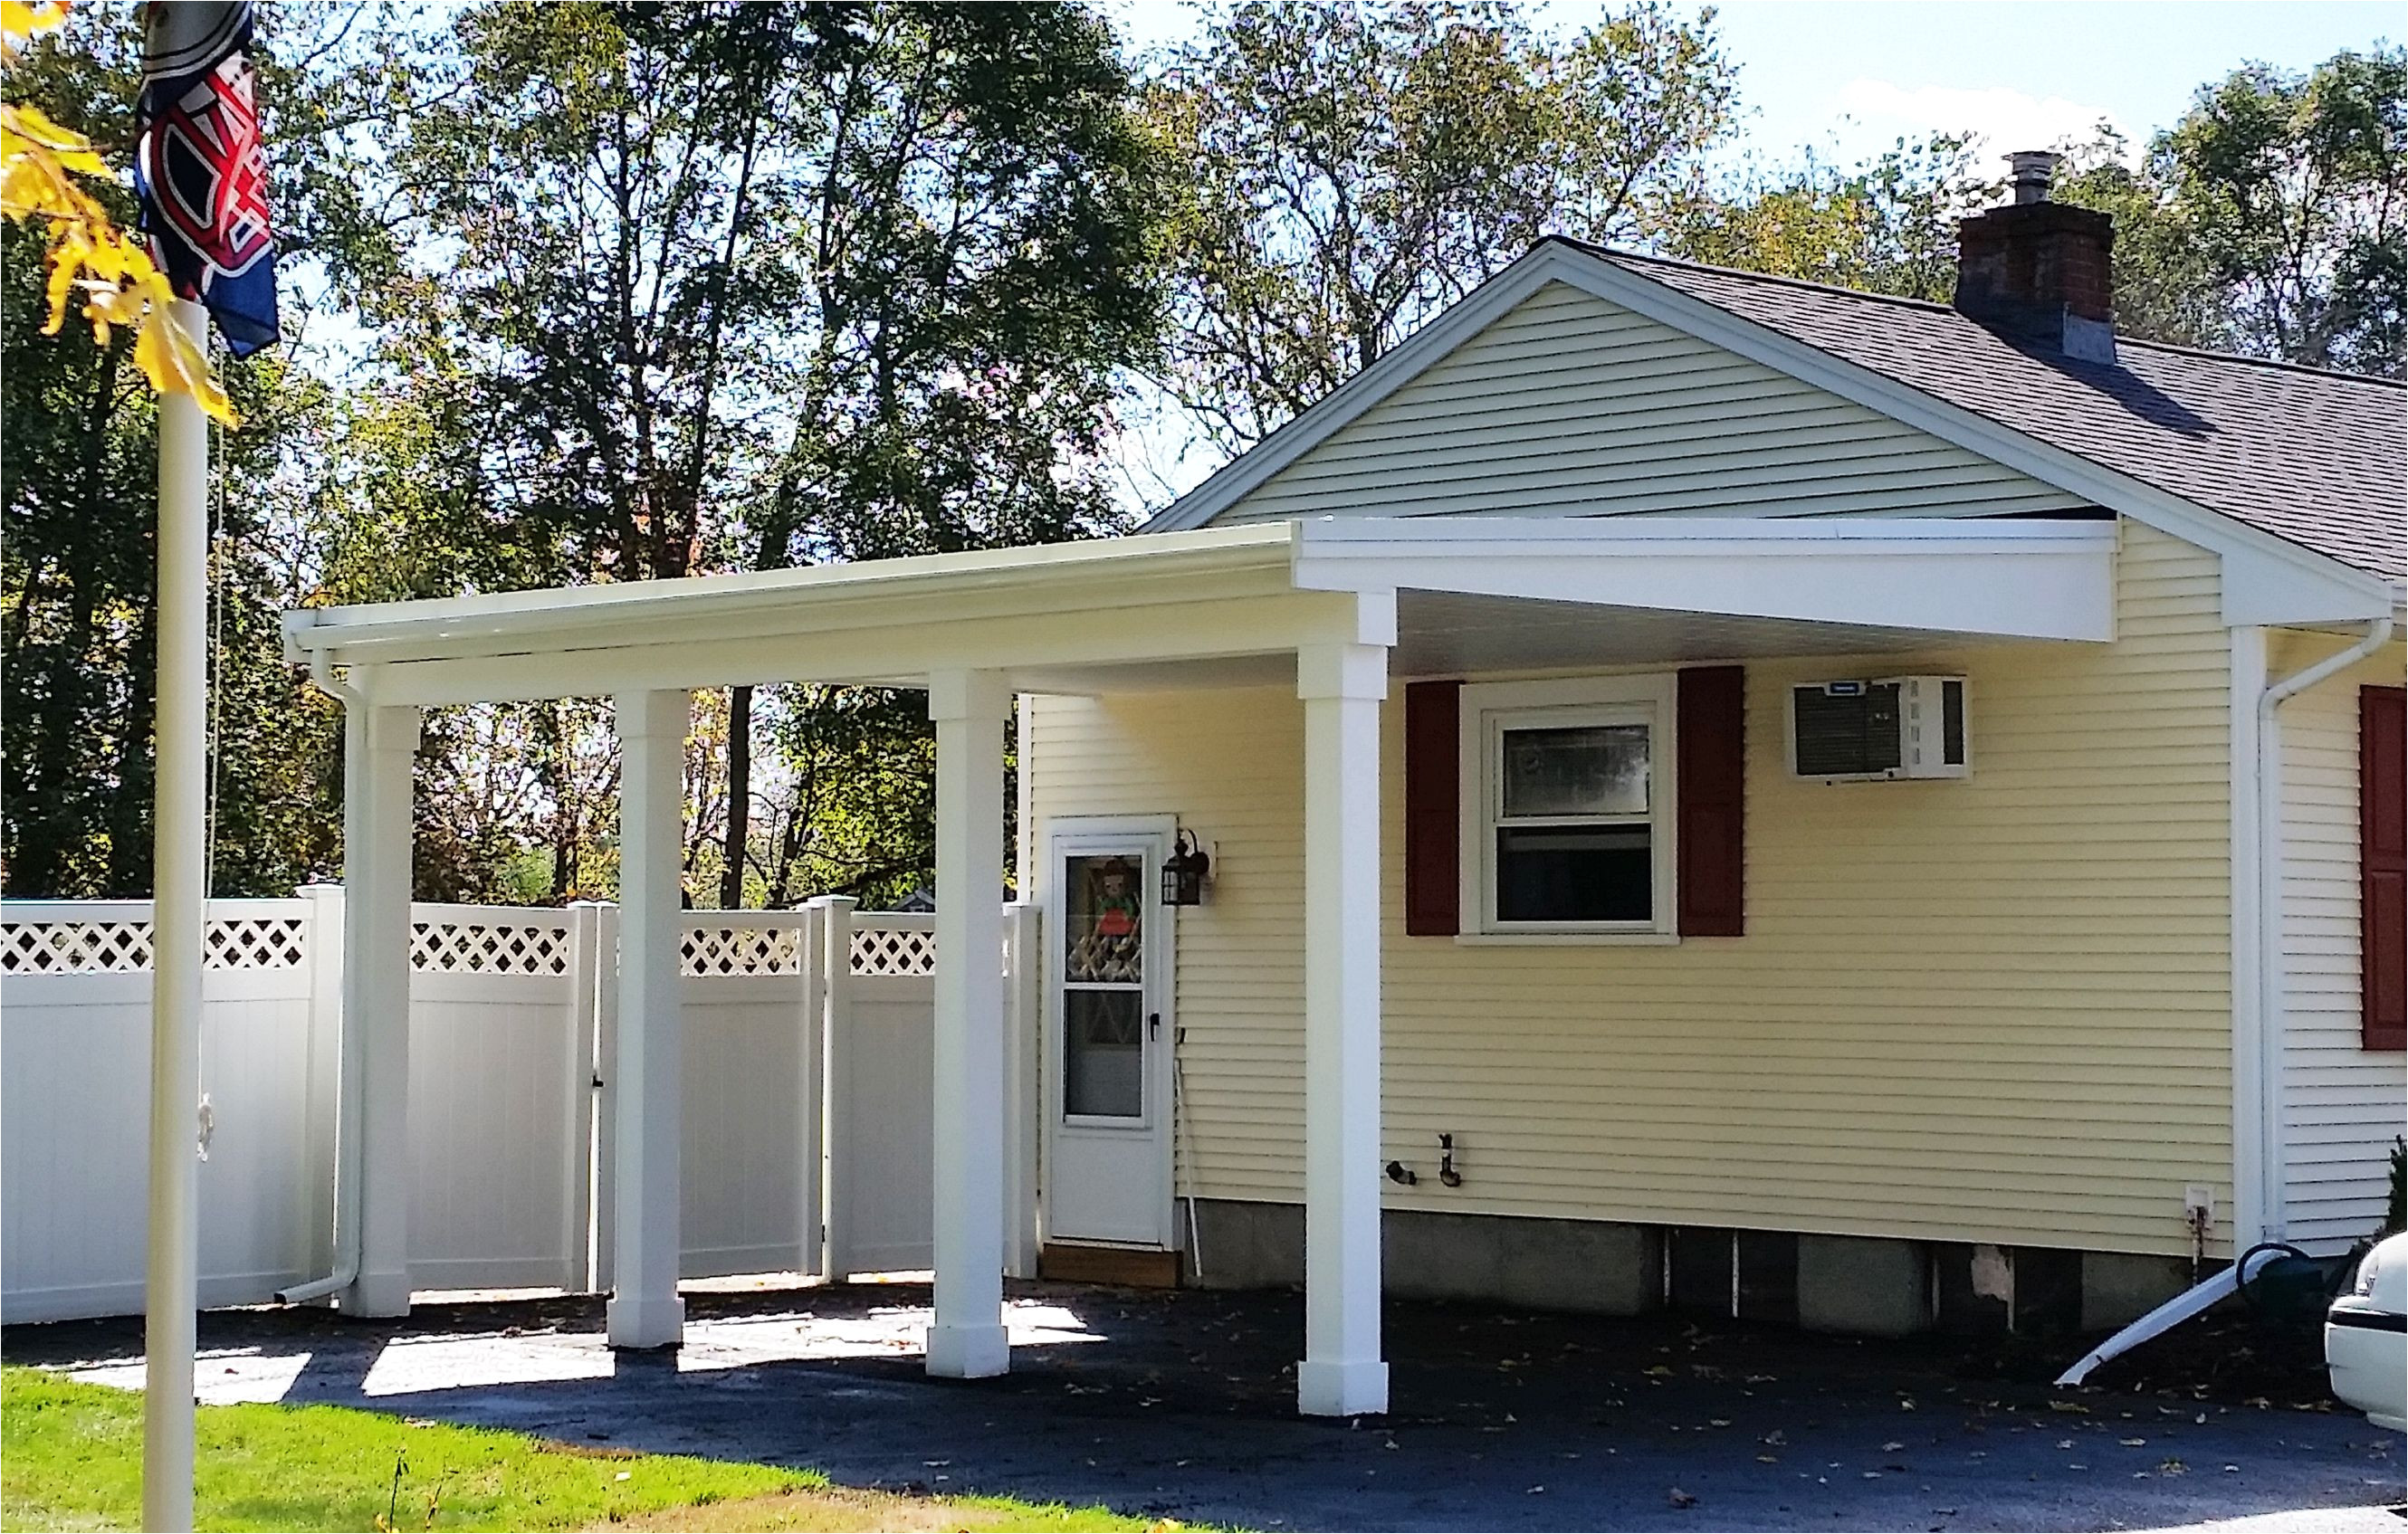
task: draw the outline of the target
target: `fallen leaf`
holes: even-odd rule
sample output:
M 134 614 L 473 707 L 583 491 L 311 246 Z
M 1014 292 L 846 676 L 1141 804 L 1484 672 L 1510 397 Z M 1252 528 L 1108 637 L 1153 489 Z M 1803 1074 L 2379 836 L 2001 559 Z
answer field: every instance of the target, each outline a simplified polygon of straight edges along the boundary
M 1891 1441 L 1883 1444 L 1883 1453 L 1898 1453 L 1902 1451 L 1905 1446 L 1902 1441 Z
M 2139 1437 L 2119 1439 L 2120 1445 L 2128 1447 L 2135 1447 L 2145 1446 L 2147 1439 Z
M 1676 1486 L 1669 1490 L 1669 1500 L 1671 1507 L 1684 1509 L 1695 1505 L 1698 1499 L 1695 1496 Z

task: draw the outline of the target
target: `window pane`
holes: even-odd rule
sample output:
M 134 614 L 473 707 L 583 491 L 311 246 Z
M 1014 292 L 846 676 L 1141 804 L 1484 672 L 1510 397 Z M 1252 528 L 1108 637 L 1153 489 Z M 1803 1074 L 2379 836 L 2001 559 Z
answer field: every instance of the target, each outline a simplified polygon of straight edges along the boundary
M 1141 993 L 1135 990 L 1068 990 L 1063 993 L 1066 1060 L 1064 1076 L 1065 1110 L 1068 1114 L 1136 1117 L 1142 1116 L 1143 1024 L 1140 1015 Z
M 1643 922 L 1652 919 L 1653 874 L 1649 829 L 1643 825 L 1620 826 L 1500 827 L 1498 831 L 1496 875 L 1498 922 Z
M 1064 858 L 1067 907 L 1066 978 L 1070 983 L 1139 982 L 1142 981 L 1143 860 L 1130 857 L 1076 855 Z
M 1640 814 L 1648 810 L 1649 730 L 1645 724 L 1621 724 L 1563 728 L 1511 729 L 1504 731 L 1502 814 L 1510 818 L 1577 814 Z

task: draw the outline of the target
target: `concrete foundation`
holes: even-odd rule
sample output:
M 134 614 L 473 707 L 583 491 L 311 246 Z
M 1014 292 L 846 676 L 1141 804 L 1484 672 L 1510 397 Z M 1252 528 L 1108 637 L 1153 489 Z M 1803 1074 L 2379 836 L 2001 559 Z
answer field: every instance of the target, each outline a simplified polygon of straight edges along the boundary
M 1609 1314 L 1638 1314 L 1660 1305 L 1662 1257 L 1659 1233 L 1654 1227 L 1626 1223 L 1517 1218 L 1413 1216 L 1417 1219 L 1445 1219 L 1498 1227 L 1495 1240 L 1503 1277 L 1498 1297 L 1506 1302 L 1538 1309 Z
M 2191 1285 L 2190 1268 L 2186 1258 L 2092 1252 L 2081 1254 L 2081 1287 L 2080 1327 L 2086 1332 L 2112 1330 L 2123 1326 Z
M 1702 1314 L 1729 1317 L 1734 1300 L 1745 1319 L 1835 1334 L 1896 1338 L 1933 1328 L 1964 1333 L 2101 1331 L 2125 1324 L 2187 1285 L 2187 1265 L 2180 1258 L 1842 1236 L 1668 1227 L 1630 1223 L 1389 1210 L 1383 1216 L 1383 1289 L 1392 1296 L 1571 1312 L 1634 1315 L 1664 1306 L 1669 1268 L 1674 1298 Z M 1196 1205 L 1196 1246 L 1184 1255 L 1183 1283 L 1209 1289 L 1297 1287 L 1304 1280 L 1304 1216 L 1298 1204 L 1205 1199 Z
M 1303 1209 L 1297 1204 L 1198 1198 L 1195 1207 L 1195 1238 L 1184 1258 L 1183 1282 L 1198 1287 L 1237 1290 L 1291 1287 L 1303 1283 L 1305 1240 Z
M 1797 1246 L 1797 1312 L 1799 1324 L 1809 1330 L 1874 1336 L 1902 1336 L 1928 1328 L 1931 1323 L 1928 1260 L 1920 1243 L 1884 1239 L 1801 1234 Z

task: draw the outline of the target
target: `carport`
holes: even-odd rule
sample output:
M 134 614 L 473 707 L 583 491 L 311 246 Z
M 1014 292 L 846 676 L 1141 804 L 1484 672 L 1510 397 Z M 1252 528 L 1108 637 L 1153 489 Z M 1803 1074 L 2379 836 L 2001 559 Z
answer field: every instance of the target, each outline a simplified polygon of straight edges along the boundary
M 613 1135 L 618 1177 L 609 1341 L 630 1350 L 679 1343 L 680 1034 L 678 975 L 682 753 L 693 689 L 796 681 L 924 689 L 937 738 L 935 1284 L 925 1367 L 935 1376 L 982 1378 L 1010 1367 L 1001 1312 L 1005 1211 L 1003 996 L 991 962 L 1003 934 L 1004 727 L 1014 695 L 1257 685 L 1292 679 L 1303 704 L 1306 1305 L 1297 1403 L 1308 1414 L 1383 1412 L 1389 1393 L 1380 1338 L 1380 712 L 1391 676 L 1819 652 L 1879 652 L 1957 639 L 2110 639 L 2115 525 L 2106 522 L 1662 520 L 1520 522 L 1474 516 L 1299 522 L 781 571 L 294 611 L 284 620 L 287 651 L 346 705 L 345 1054 L 360 1074 L 358 1123 L 344 1136 L 353 1252 L 339 1304 L 363 1316 L 408 1312 L 406 1157 L 411 761 L 423 707 L 579 695 L 611 696 L 622 747 L 620 1035 Z

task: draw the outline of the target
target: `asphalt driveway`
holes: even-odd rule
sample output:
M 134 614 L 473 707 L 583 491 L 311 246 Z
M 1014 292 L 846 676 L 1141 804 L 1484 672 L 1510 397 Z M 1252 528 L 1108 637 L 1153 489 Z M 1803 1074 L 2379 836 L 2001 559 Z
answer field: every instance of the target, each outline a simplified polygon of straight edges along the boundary
M 424 1305 L 403 1324 L 347 1322 L 320 1310 L 216 1312 L 201 1324 L 203 1398 L 322 1401 L 633 1448 L 812 1466 L 842 1484 L 1106 1503 L 1126 1512 L 1254 1528 L 2087 1529 L 2167 1527 L 2278 1513 L 2271 1528 L 2408 1529 L 2380 1506 L 2401 1499 L 2402 1440 L 2354 1416 L 2304 1402 L 2197 1393 L 2057 1392 L 2041 1383 L 1970 1377 L 1962 1355 L 1924 1343 L 1878 1344 L 1687 1325 L 1672 1317 L 1605 1321 L 1394 1301 L 1386 1311 L 1396 1413 L 1352 1423 L 1303 1422 L 1291 1412 L 1301 1303 L 1294 1295 L 1164 1294 L 1028 1283 L 1013 1286 L 1014 1373 L 990 1383 L 930 1383 L 917 1356 L 925 1287 L 883 1285 L 693 1295 L 687 1345 L 675 1355 L 618 1356 L 604 1346 L 598 1299 Z M 7 1356 L 138 1384 L 139 1325 L 108 1321 L 9 1329 Z

